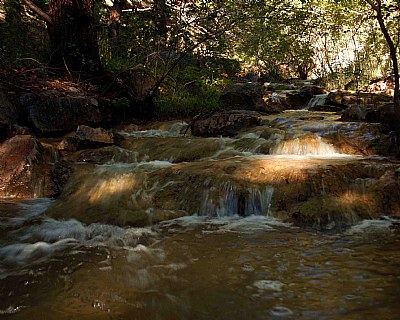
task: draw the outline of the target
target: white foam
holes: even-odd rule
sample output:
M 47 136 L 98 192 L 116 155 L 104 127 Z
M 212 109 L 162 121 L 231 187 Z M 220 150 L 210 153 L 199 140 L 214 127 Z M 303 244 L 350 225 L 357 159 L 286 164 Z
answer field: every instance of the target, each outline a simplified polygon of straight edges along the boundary
M 281 306 L 275 306 L 274 308 L 270 310 L 271 315 L 281 317 L 292 315 L 294 313 L 289 308 Z
M 131 132 L 122 131 L 118 132 L 119 134 L 130 137 L 177 137 L 182 136 L 182 131 L 189 125 L 185 122 L 180 121 L 173 124 L 168 129 L 168 130 L 159 129 L 155 129 L 136 131 L 129 131 Z
M 42 241 L 30 244 L 30 243 L 27 244 L 21 243 L 9 245 L 0 249 L 0 261 L 7 265 L 20 265 L 28 262 L 35 261 L 39 261 L 47 257 L 57 251 L 61 251 L 67 248 L 74 246 L 78 243 L 75 239 L 65 239 L 52 243 L 42 242 Z
M 258 280 L 253 283 L 253 286 L 261 290 L 280 291 L 282 291 L 282 287 L 284 286 L 284 283 L 274 280 Z
M 345 233 L 350 234 L 360 234 L 381 232 L 390 231 L 390 228 L 395 224 L 396 224 L 400 223 L 400 221 L 389 217 L 384 216 L 379 219 L 371 220 L 364 220 L 353 226 Z

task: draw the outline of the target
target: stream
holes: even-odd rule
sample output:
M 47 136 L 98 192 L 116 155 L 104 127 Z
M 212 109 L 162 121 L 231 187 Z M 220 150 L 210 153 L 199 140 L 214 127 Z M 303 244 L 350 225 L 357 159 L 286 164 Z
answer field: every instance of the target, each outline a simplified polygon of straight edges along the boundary
M 326 138 L 327 134 L 340 131 L 352 139 L 368 139 L 374 130 L 362 132 L 358 123 L 339 123 L 335 114 L 321 114 L 325 121 L 310 119 L 306 110 L 267 117 L 265 126 L 247 129 L 235 138 L 197 138 L 183 136 L 184 123 L 164 123 L 156 127 L 120 132 L 128 139 L 121 148 L 116 149 L 113 160 L 99 165 L 77 160 L 73 178 L 58 200 L 43 198 L 20 200 L 9 198 L 0 200 L 0 318 L 11 319 L 296 319 L 397 319 L 400 312 L 400 224 L 386 208 L 398 209 L 378 205 L 382 180 L 388 170 L 398 170 L 399 164 L 375 155 L 345 153 Z M 295 212 L 314 222 L 305 227 L 286 217 Z M 315 207 L 319 217 L 306 216 L 305 209 Z M 140 220 L 132 220 L 131 211 L 142 215 Z M 138 227 L 128 226 L 133 221 Z

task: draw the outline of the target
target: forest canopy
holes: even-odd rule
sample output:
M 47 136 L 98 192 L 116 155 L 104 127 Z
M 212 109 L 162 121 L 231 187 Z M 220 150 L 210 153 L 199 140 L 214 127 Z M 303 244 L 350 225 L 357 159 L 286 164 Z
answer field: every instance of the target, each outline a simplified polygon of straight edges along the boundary
M 316 79 L 327 88 L 343 88 L 350 83 L 356 89 L 376 78 L 389 76 L 395 72 L 400 38 L 400 0 L 359 0 L 355 1 L 337 0 L 243 0 L 239 1 L 203 0 L 194 1 L 160 0 L 135 1 L 131 0 L 3 0 L 0 9 L 0 68 L 7 69 L 28 66 L 47 66 L 81 78 L 88 77 L 101 77 L 107 69 L 122 72 L 139 66 L 147 69 L 156 78 L 155 87 L 164 86 L 163 90 L 178 93 L 176 82 L 183 78 L 187 81 L 197 77 L 206 85 L 216 87 L 250 71 L 268 81 L 297 78 L 302 79 Z M 191 69 L 194 59 L 202 71 Z M 388 38 L 393 44 L 388 46 Z

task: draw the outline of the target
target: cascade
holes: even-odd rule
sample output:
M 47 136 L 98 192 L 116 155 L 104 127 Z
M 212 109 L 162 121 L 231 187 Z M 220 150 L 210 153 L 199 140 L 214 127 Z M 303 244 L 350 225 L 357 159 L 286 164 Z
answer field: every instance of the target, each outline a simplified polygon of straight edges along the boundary
M 304 110 L 263 117 L 266 124 L 243 130 L 238 136 L 229 138 L 200 138 L 182 134 L 183 122 L 153 125 L 145 131 L 138 128 L 122 134 L 124 142 L 120 145 L 72 155 L 72 175 L 58 199 L 0 200 L 0 314 L 12 319 L 37 319 L 48 317 L 60 320 L 83 318 L 88 320 L 105 318 L 136 319 L 263 319 L 270 317 L 306 320 L 312 318 L 338 319 L 345 315 L 352 319 L 398 319 L 398 286 L 400 258 L 398 247 L 400 236 L 398 220 L 380 215 L 395 216 L 399 211 L 399 162 L 380 159 L 343 156 L 325 139 L 329 134 L 339 132 L 351 140 L 372 141 L 371 129 L 360 135 L 360 125 L 338 122 L 333 114 L 310 117 Z M 328 234 L 298 227 L 304 225 L 322 230 L 330 229 Z
M 307 134 L 309 135 L 299 137 L 281 142 L 273 148 L 271 154 L 278 155 L 310 155 L 331 156 L 335 156 L 340 155 L 336 150 L 333 145 L 325 142 L 323 140 L 320 136 L 313 134 Z
M 216 217 L 239 216 L 262 215 L 267 215 L 269 210 L 274 189 L 269 186 L 262 188 L 248 188 L 244 190 L 240 190 L 229 182 L 223 182 L 219 188 L 211 188 L 211 190 L 205 190 L 199 211 L 200 216 Z
M 314 95 L 312 99 L 309 102 L 305 109 L 307 110 L 313 107 L 320 106 L 321 106 L 325 105 L 327 100 L 328 94 L 321 94 L 317 95 Z

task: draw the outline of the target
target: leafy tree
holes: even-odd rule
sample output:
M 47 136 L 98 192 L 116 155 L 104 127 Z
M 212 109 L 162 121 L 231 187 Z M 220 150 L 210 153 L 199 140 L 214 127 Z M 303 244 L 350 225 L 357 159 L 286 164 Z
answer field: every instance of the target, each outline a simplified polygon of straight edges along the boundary
M 387 21 L 391 17 L 392 13 L 397 15 L 396 19 L 399 19 L 400 5 L 400 1 L 392 1 L 370 0 L 365 0 L 371 7 L 375 12 L 378 23 L 381 31 L 388 45 L 393 66 L 393 71 L 395 80 L 394 99 L 394 104 L 396 108 L 398 113 L 400 114 L 400 97 L 399 88 L 400 84 L 399 77 L 399 68 L 397 54 L 397 49 L 393 39 L 388 30 Z M 400 129 L 400 122 L 399 124 L 399 131 Z
M 23 0 L 26 5 L 46 22 L 49 35 L 51 52 L 50 65 L 67 70 L 69 72 L 77 72 L 88 75 L 102 75 L 103 69 L 100 61 L 99 50 L 97 40 L 97 32 L 94 19 L 94 0 L 50 0 L 47 12 L 40 8 L 37 4 L 30 0 Z

